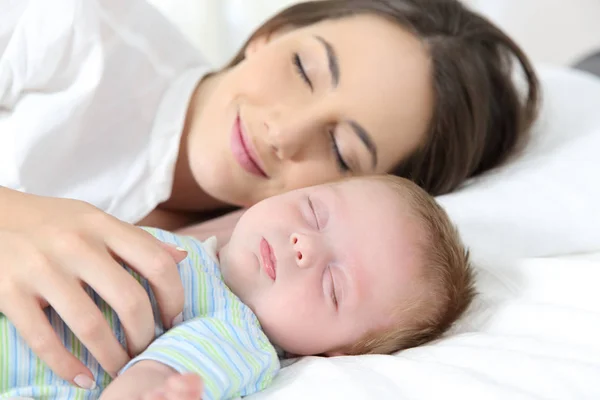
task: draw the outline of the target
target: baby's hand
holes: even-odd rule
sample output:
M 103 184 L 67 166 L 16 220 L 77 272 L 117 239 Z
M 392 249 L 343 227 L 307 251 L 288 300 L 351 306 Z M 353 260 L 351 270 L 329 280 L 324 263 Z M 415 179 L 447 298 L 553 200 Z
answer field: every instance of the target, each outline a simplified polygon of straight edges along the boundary
M 203 389 L 203 383 L 201 377 L 195 374 L 175 374 L 170 377 L 160 386 L 142 395 L 138 400 L 201 400 Z
M 144 360 L 133 365 L 111 383 L 102 394 L 100 400 L 120 400 L 124 399 L 151 400 L 201 400 L 203 391 L 203 383 L 200 376 L 193 374 L 181 374 L 167 366 L 156 361 Z

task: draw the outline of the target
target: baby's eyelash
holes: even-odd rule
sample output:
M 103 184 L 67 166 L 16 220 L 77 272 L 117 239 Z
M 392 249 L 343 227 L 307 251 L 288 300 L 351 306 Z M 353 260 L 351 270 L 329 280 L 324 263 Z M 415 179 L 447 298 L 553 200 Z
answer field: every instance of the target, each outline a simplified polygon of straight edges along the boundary
M 308 202 L 311 210 L 314 216 L 316 223 L 317 229 L 320 230 L 320 226 L 318 216 L 311 200 L 309 195 L 308 200 Z
M 331 298 L 337 310 L 338 307 L 338 302 L 336 294 L 334 278 L 333 279 L 333 274 L 330 267 L 329 271 L 331 276 L 332 285 L 331 296 Z

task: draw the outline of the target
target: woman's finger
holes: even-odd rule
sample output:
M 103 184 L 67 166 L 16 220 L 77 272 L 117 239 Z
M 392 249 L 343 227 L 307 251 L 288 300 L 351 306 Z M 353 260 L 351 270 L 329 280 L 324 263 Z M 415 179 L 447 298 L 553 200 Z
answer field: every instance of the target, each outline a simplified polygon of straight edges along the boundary
M 167 250 L 162 242 L 147 232 L 139 228 L 124 224 L 120 224 L 118 234 L 108 237 L 105 242 L 109 249 L 125 262 L 133 269 L 148 280 L 158 303 L 163 324 L 167 328 L 171 327 L 175 318 L 183 312 L 184 298 L 183 286 L 176 264 L 185 258 L 186 254 L 184 251 L 180 252 L 181 258 L 174 259 L 171 254 L 172 250 Z
M 45 286 L 38 288 L 41 295 L 47 299 L 57 313 L 81 342 L 96 359 L 105 371 L 113 376 L 129 361 L 128 354 L 116 338 L 109 324 L 98 307 L 80 285 L 75 281 L 70 282 L 55 275 L 49 275 L 45 279 Z
M 11 299 L 13 306 L 8 308 L 2 307 L 5 315 L 14 326 L 22 338 L 36 355 L 55 373 L 62 378 L 85 389 L 92 389 L 95 385 L 92 373 L 85 367 L 83 363 L 79 360 L 66 349 L 51 326 L 46 315 L 34 297 L 18 296 Z
M 114 260 L 108 253 L 109 252 L 90 252 L 86 256 L 87 268 L 79 268 L 79 278 L 88 284 L 117 314 L 126 334 L 127 344 L 130 355 L 134 356 L 142 352 L 155 337 L 155 325 L 153 312 L 148 294 L 140 283 L 121 265 Z
M 163 242 L 159 240 L 160 245 L 162 246 L 173 259 L 176 263 L 178 263 L 184 260 L 187 256 L 187 250 L 186 250 L 175 245 L 175 244 Z

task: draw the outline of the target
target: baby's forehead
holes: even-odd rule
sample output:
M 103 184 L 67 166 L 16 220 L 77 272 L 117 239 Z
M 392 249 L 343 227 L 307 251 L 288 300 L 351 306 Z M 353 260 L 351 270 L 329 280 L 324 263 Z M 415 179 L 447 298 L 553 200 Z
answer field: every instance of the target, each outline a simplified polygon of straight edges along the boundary
M 397 253 L 412 253 L 422 244 L 426 242 L 428 238 L 427 226 L 420 211 L 410 188 L 400 184 L 391 183 L 384 179 L 366 178 L 347 179 L 337 184 L 342 194 L 341 208 L 344 208 L 345 222 L 347 228 L 361 231 L 367 250 L 372 247 L 374 252 Z M 397 258 L 404 259 L 404 255 L 400 254 Z
M 427 296 L 423 294 L 431 292 L 428 283 L 420 277 L 408 277 L 406 280 L 393 282 L 388 278 L 385 287 L 379 287 L 372 297 L 370 301 L 365 302 L 364 309 L 361 314 L 365 317 L 365 329 L 368 331 L 386 331 L 395 326 L 403 325 L 409 327 L 416 317 L 422 312 L 427 309 Z
M 329 185 L 337 186 L 351 190 L 357 190 L 366 195 L 370 193 L 374 195 L 375 199 L 380 198 L 386 198 L 395 200 L 396 206 L 402 209 L 406 208 L 410 209 L 416 207 L 415 200 L 422 191 L 418 186 L 408 180 L 395 177 L 381 176 L 359 176 L 337 181 Z M 377 201 L 372 205 L 378 205 Z
M 378 239 L 384 243 L 378 245 L 365 242 L 365 249 L 366 259 L 371 258 L 369 253 L 372 248 L 374 263 L 368 263 L 362 267 L 365 274 L 364 282 L 366 286 L 365 291 L 369 293 L 374 301 L 372 307 L 386 312 L 390 312 L 405 304 L 410 302 L 428 287 L 425 278 L 425 260 L 422 254 L 422 248 L 410 230 L 404 230 L 398 240 L 386 241 L 382 238 Z M 374 243 L 378 238 L 372 237 Z

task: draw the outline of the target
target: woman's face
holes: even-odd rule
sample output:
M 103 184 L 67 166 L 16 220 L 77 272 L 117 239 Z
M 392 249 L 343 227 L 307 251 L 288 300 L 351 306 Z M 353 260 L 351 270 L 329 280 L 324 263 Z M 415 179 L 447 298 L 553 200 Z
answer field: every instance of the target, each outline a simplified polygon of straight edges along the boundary
M 402 159 L 415 150 L 423 138 L 433 112 L 433 100 L 430 63 L 426 49 L 414 36 L 395 24 L 379 17 L 365 15 L 321 22 L 307 27 L 274 33 L 268 37 L 258 37 L 246 48 L 245 61 L 215 77 L 201 107 L 192 111 L 188 149 L 192 172 L 198 184 L 210 195 L 221 201 L 242 206 L 249 206 L 267 197 L 294 189 L 334 180 L 344 176 L 388 172 Z

